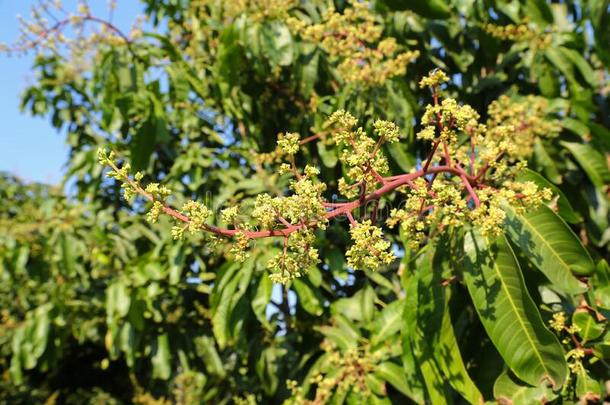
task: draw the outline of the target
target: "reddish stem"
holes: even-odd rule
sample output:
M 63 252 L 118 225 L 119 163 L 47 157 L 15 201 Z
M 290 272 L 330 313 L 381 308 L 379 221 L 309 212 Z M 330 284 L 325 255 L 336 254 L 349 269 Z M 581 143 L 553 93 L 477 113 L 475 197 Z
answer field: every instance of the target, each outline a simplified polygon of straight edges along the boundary
M 412 173 L 395 176 L 393 180 L 387 182 L 376 190 L 353 201 L 339 204 L 325 203 L 330 204 L 329 208 L 333 208 L 324 215 L 324 219 L 329 220 L 348 213 L 351 215 L 352 211 L 364 205 L 370 201 L 375 200 L 401 186 L 410 184 L 415 179 L 429 174 L 450 173 L 459 176 L 463 174 L 456 168 L 444 165 L 432 167 L 425 171 L 422 169 Z M 220 236 L 231 237 L 239 233 L 243 233 L 247 237 L 252 239 L 281 236 L 286 237 L 292 233 L 308 227 L 315 227 L 317 222 L 291 225 L 278 229 L 255 231 L 251 231 L 239 229 L 229 229 L 221 228 L 211 225 L 204 225 L 203 230 L 207 231 Z M 163 212 L 185 223 L 189 223 L 190 219 L 187 216 L 168 206 L 162 201 L 157 200 L 154 196 L 143 189 L 134 181 L 130 178 L 126 178 L 126 181 L 142 196 L 151 201 L 158 201 L 163 204 Z M 474 180 L 469 176 L 464 176 L 468 182 Z M 119 169 L 113 164 L 109 165 L 116 171 Z

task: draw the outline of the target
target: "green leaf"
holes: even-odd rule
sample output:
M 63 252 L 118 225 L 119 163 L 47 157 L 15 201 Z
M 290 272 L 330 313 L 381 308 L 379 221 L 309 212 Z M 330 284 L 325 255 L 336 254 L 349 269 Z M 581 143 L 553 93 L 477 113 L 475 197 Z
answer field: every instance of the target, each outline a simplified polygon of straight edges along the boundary
M 587 342 L 599 338 L 604 332 L 606 328 L 606 322 L 597 322 L 593 315 L 586 309 L 577 309 L 572 316 L 572 323 L 580 328 L 578 334 L 582 339 L 582 343 Z
M 153 368 L 152 376 L 159 379 L 166 380 L 171 376 L 171 357 L 169 345 L 169 338 L 167 332 L 166 334 L 159 335 L 153 347 L 153 354 L 151 360 Z
M 327 148 L 324 142 L 321 141 L 316 143 L 317 150 L 324 166 L 329 167 L 327 168 L 332 168 L 336 166 L 338 161 L 338 156 L 336 150 L 333 148 Z
M 293 280 L 293 286 L 298 297 L 298 302 L 305 311 L 315 316 L 319 316 L 323 313 L 324 309 L 321 301 L 322 299 L 317 289 L 315 289 L 307 279 L 297 279 L 299 278 Z
M 212 306 L 213 310 L 212 321 L 212 330 L 220 348 L 223 349 L 234 339 L 232 327 L 235 326 L 233 314 L 246 290 L 248 284 L 251 278 L 254 266 L 256 260 L 256 256 L 252 256 L 243 263 L 235 263 L 223 269 L 217 284 L 215 284 L 212 296 Z
M 361 289 L 355 294 L 352 297 L 339 299 L 334 302 L 331 307 L 333 313 L 341 314 L 353 320 L 358 321 L 367 322 L 373 317 L 374 311 L 375 293 L 373 288 L 367 283 L 365 287 Z
M 535 22 L 544 27 L 548 24 L 553 23 L 553 15 L 547 3 L 543 0 L 527 0 L 526 5 L 526 12 L 529 18 L 530 18 Z
M 403 368 L 399 365 L 389 361 L 385 361 L 375 366 L 374 371 L 375 376 L 389 383 L 393 386 L 400 392 L 409 397 L 413 398 L 412 390 L 408 383 Z
M 339 315 L 335 317 L 336 326 L 322 325 L 315 328 L 325 336 L 339 348 L 342 350 L 347 350 L 358 346 L 358 340 L 360 337 L 356 328 L 344 317 Z
M 385 382 L 380 378 L 374 374 L 368 373 L 365 377 L 366 385 L 374 394 L 383 396 L 387 396 L 387 392 Z
M 552 287 L 564 293 L 577 294 L 584 292 L 587 288 L 586 284 L 577 279 L 573 274 L 588 275 L 595 271 L 595 265 L 590 256 L 577 237 L 562 219 L 546 206 L 541 206 L 537 210 L 527 212 L 521 215 L 516 213 L 514 209 L 507 205 L 505 209 L 507 216 L 505 231 L 511 239 L 527 257 L 552 283 Z
M 590 137 L 590 132 L 589 127 L 585 124 L 576 119 L 567 117 L 562 119 L 561 123 L 563 127 L 569 130 L 580 137 L 582 140 L 586 139 Z
M 402 371 L 407 381 L 407 385 L 409 392 L 407 396 L 417 403 L 423 403 L 425 396 L 423 380 L 413 352 L 413 346 L 411 336 L 411 331 L 406 324 L 401 329 L 402 353 L 401 359 L 403 366 L 403 370 Z M 402 300 L 402 306 L 403 310 L 402 315 L 406 322 L 406 320 L 408 315 L 413 309 L 406 305 L 404 299 Z
M 602 188 L 610 182 L 610 172 L 606 158 L 602 153 L 586 144 L 569 142 L 561 142 L 563 146 L 569 150 L 587 174 L 589 178 L 595 186 Z
M 266 316 L 266 309 L 269 304 L 271 297 L 273 286 L 272 282 L 265 272 L 260 278 L 256 293 L 254 297 L 251 302 L 251 306 L 254 313 L 259 321 L 268 328 L 270 327 L 269 323 Z
M 274 21 L 269 23 L 264 24 L 261 31 L 261 42 L 263 46 L 263 50 L 269 59 L 273 65 L 286 66 L 292 63 L 294 56 L 294 48 L 291 33 L 287 26 L 279 21 Z
M 403 302 L 399 300 L 396 300 L 385 307 L 378 316 L 374 319 L 372 327 L 373 334 L 370 340 L 371 346 L 374 347 L 385 342 L 389 338 L 399 332 L 403 324 L 402 322 Z
M 428 398 L 430 403 L 442 405 L 443 404 L 453 404 L 453 399 L 449 392 L 447 383 L 444 379 L 441 371 L 436 363 L 427 359 L 420 362 L 420 371 L 424 381 Z
M 554 334 L 547 329 L 536 307 L 527 290 L 517 261 L 505 237 L 501 236 L 491 240 L 479 234 L 478 230 L 471 230 L 465 235 L 465 255 L 464 280 L 480 319 L 489 337 L 507 364 L 518 378 L 529 384 L 538 385 L 545 381 L 551 384 L 556 390 L 565 384 L 568 371 L 562 347 Z
M 445 19 L 450 17 L 451 13 L 447 3 L 441 0 L 412 0 L 408 1 L 396 0 L 383 0 L 383 3 L 393 10 L 411 10 L 420 15 L 427 18 L 438 19 Z
M 472 404 L 483 404 L 484 400 L 480 391 L 470 377 L 465 366 L 456 337 L 448 308 L 446 308 L 444 313 L 442 327 L 441 325 L 439 345 L 433 348 L 436 359 L 446 379 L 453 388 L 465 399 Z
M 504 371 L 497 379 L 493 388 L 494 397 L 499 403 L 517 405 L 530 405 L 536 403 L 543 404 L 554 400 L 557 396 L 550 387 L 541 384 L 535 386 L 531 386 L 521 381 L 510 372 Z
M 108 319 L 118 318 L 122 318 L 127 315 L 130 307 L 130 301 L 131 299 L 128 288 L 122 280 L 118 280 L 107 288 L 106 295 L 106 311 Z
M 150 117 L 140 125 L 136 131 L 130 144 L 131 159 L 130 160 L 134 171 L 138 171 L 146 169 L 155 146 L 156 140 L 157 123 L 154 117 Z
M 300 85 L 302 94 L 305 99 L 309 99 L 314 88 L 315 84 L 318 79 L 318 72 L 320 53 L 316 47 L 308 54 L 302 55 L 300 63 L 301 69 L 301 78 Z
M 555 161 L 551 157 L 543 144 L 540 139 L 536 139 L 534 146 L 534 158 L 537 164 L 542 170 L 547 178 L 554 183 L 558 184 L 562 182 L 562 177 L 557 167 Z
M 580 398 L 580 403 L 584 404 L 591 403 L 596 403 L 601 399 L 602 389 L 599 382 L 590 377 L 587 371 L 584 367 L 581 367 L 577 373 L 576 378 L 576 395 Z
M 200 355 L 207 371 L 212 374 L 223 378 L 226 374 L 223 364 L 215 345 L 214 339 L 208 336 L 200 336 L 195 339 L 195 343 L 198 354 Z
M 47 349 L 49 336 L 51 329 L 49 313 L 53 307 L 50 303 L 46 303 L 39 306 L 27 313 L 25 324 L 23 328 L 23 338 L 21 342 L 20 352 L 23 358 L 23 366 L 27 369 L 32 369 L 37 365 L 38 361 Z M 13 345 L 16 343 L 13 340 Z
M 407 296 L 407 301 L 415 317 L 415 325 L 411 324 L 411 334 L 416 355 L 421 371 L 424 376 L 431 399 L 434 403 L 439 401 L 435 397 L 446 396 L 447 392 L 442 386 L 447 382 L 468 401 L 475 404 L 483 403 L 483 397 L 467 372 L 455 336 L 448 306 L 449 295 L 451 290 L 442 284 L 443 277 L 451 275 L 453 250 L 449 238 L 442 238 L 436 247 L 430 246 L 417 262 L 417 273 L 414 278 L 417 287 Z M 443 384 L 431 383 L 434 379 L 438 379 Z M 432 380 L 426 382 L 426 375 L 431 376 Z
M 574 75 L 574 71 L 573 66 L 570 62 L 562 53 L 559 49 L 553 47 L 545 50 L 544 53 L 545 56 L 551 63 L 557 69 L 564 75 L 568 82 L 572 91 L 574 92 L 582 89 Z
M 596 88 L 597 84 L 596 73 L 587 61 L 582 55 L 582 54 L 572 49 L 567 48 L 563 47 L 558 47 L 559 52 L 563 55 L 563 57 L 571 62 L 576 68 L 580 73 L 585 80 L 592 88 Z
M 268 347 L 263 350 L 256 364 L 256 371 L 262 383 L 262 387 L 268 395 L 272 395 L 277 389 L 280 375 L 279 370 L 281 359 L 285 356 L 287 351 L 286 348 L 278 347 Z
M 592 302 L 593 301 L 599 306 L 603 308 L 610 309 L 610 265 L 604 260 L 600 260 L 596 267 L 596 273 L 592 280 L 594 288 L 590 290 L 593 296 Z
M 420 275 L 413 274 L 409 279 L 406 286 L 405 327 L 403 331 L 403 351 L 408 344 L 404 340 L 409 340 L 408 346 L 412 349 L 415 364 L 425 385 L 427 399 L 435 404 L 444 404 L 451 400 L 443 376 L 430 348 L 434 344 L 438 343 L 438 331 L 440 330 L 445 302 L 444 292 L 438 289 L 426 290 L 420 281 Z M 428 246 L 417 261 L 417 272 L 422 273 L 428 277 L 433 275 L 437 281 L 442 275 L 434 272 L 431 267 L 434 250 Z M 436 341 L 428 343 L 426 333 L 433 333 L 432 338 Z

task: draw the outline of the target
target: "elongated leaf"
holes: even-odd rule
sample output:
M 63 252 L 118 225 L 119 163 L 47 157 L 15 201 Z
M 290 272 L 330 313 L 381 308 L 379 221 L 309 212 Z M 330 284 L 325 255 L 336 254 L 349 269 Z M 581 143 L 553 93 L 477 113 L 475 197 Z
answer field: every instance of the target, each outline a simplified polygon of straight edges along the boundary
M 409 335 L 402 335 L 402 356 L 401 358 L 403 365 L 402 373 L 407 381 L 407 386 L 409 390 L 407 396 L 417 403 L 424 403 L 425 394 L 423 380 L 423 379 L 416 365 L 416 361 L 413 354 L 411 341 Z
M 472 404 L 484 404 L 484 399 L 480 391 L 470 377 L 463 361 L 455 335 L 448 307 L 446 307 L 444 313 L 442 326 L 440 332 L 440 341 L 438 346 L 434 348 L 435 359 L 436 358 L 445 377 L 453 388 L 465 399 Z
M 594 185 L 601 188 L 610 183 L 610 172 L 607 161 L 603 154 L 586 144 L 567 142 L 562 142 L 562 145 L 566 147 L 572 154 L 580 165 L 584 170 Z
M 424 380 L 427 394 L 431 404 L 453 404 L 453 399 L 448 388 L 449 388 L 444 379 L 441 371 L 436 363 L 430 359 L 424 358 L 420 363 L 420 371 Z
M 298 296 L 298 301 L 299 303 L 305 311 L 313 315 L 320 316 L 323 312 L 323 308 L 319 294 L 316 289 L 312 287 L 308 280 L 304 279 L 294 279 L 293 286 Z
M 557 48 L 561 54 L 575 66 L 585 80 L 590 86 L 594 88 L 597 86 L 597 82 L 596 75 L 593 69 L 587 60 L 578 52 L 572 49 L 561 47 Z
M 412 155 L 405 151 L 405 146 L 400 143 L 392 143 L 387 145 L 387 149 L 390 155 L 401 169 L 407 172 L 412 169 L 415 165 L 416 161 Z
M 518 378 L 529 384 L 538 385 L 545 381 L 550 383 L 555 389 L 560 388 L 565 383 L 567 376 L 567 366 L 564 356 L 564 352 L 557 338 L 546 328 L 538 311 L 525 286 L 519 266 L 505 237 L 498 237 L 491 240 L 483 236 L 476 230 L 471 230 L 465 235 L 465 255 L 464 280 L 480 319 L 487 333 L 504 360 Z
M 251 302 L 251 306 L 257 318 L 261 323 L 267 327 L 270 327 L 269 323 L 266 317 L 266 309 L 270 301 L 272 292 L 273 284 L 267 274 L 265 274 L 260 277 L 260 280 L 254 297 Z
M 153 351 L 154 353 L 151 360 L 153 368 L 153 378 L 157 378 L 165 380 L 169 378 L 171 374 L 171 357 L 169 345 L 169 338 L 167 334 L 158 335 Z
M 381 313 L 373 322 L 372 329 L 374 333 L 370 341 L 372 346 L 374 347 L 383 342 L 394 334 L 398 333 L 403 325 L 402 320 L 402 308 L 403 302 L 397 300 L 386 306 Z
M 374 312 L 374 302 L 376 298 L 374 290 L 368 283 L 367 286 L 359 291 L 351 297 L 340 299 L 334 302 L 331 309 L 333 313 L 341 314 L 352 320 L 366 322 L 372 319 Z
M 351 348 L 355 348 L 357 346 L 357 342 L 358 336 L 354 336 L 354 334 L 344 328 L 323 325 L 316 329 L 323 334 L 333 343 L 342 350 L 347 350 Z
M 551 157 L 542 142 L 538 138 L 534 145 L 534 158 L 537 164 L 542 170 L 547 178 L 554 183 L 558 184 L 562 182 L 562 177 L 557 167 L 555 161 Z
M 201 336 L 196 339 L 195 342 L 198 354 L 202 357 L 207 371 L 212 374 L 222 377 L 226 374 L 223 366 L 222 361 L 216 349 L 214 339 L 208 336 Z
M 602 392 L 601 388 L 599 383 L 588 375 L 587 370 L 581 367 L 577 374 L 576 379 L 576 393 L 581 401 L 580 403 L 584 403 L 585 404 L 593 402 L 593 403 L 597 403 L 600 399 Z
M 379 378 L 390 383 L 393 386 L 399 391 L 408 397 L 412 397 L 413 393 L 411 387 L 410 388 L 408 382 L 405 377 L 404 370 L 398 365 L 391 362 L 387 361 L 381 363 L 376 366 L 374 371 L 374 375 Z
M 572 323 L 579 327 L 578 335 L 581 337 L 583 342 L 594 340 L 601 336 L 605 330 L 606 326 L 606 322 L 598 322 L 590 312 L 586 309 L 578 309 L 573 313 L 572 318 Z
M 428 247 L 417 262 L 416 272 L 408 281 L 407 287 L 405 311 L 405 326 L 403 339 L 409 339 L 411 348 L 414 356 L 414 361 L 425 385 L 427 399 L 435 404 L 444 404 L 451 403 L 451 396 L 431 347 L 438 346 L 439 332 L 442 325 L 442 318 L 445 307 L 445 295 L 443 290 L 426 288 L 431 284 L 424 285 L 421 281 L 422 277 L 440 282 L 442 274 L 433 272 L 432 263 L 434 252 L 433 247 Z
M 365 377 L 366 385 L 374 394 L 383 396 L 387 396 L 387 391 L 385 382 L 380 378 L 374 374 L 369 373 Z M 398 365 L 399 371 L 402 371 L 399 366 Z
M 222 349 L 235 338 L 238 336 L 236 332 L 241 326 L 241 321 L 245 312 L 246 301 L 242 299 L 251 279 L 257 256 L 252 256 L 242 264 L 236 263 L 226 268 L 223 272 L 214 288 L 212 296 L 212 306 L 213 310 L 212 323 L 212 330 L 219 346 Z
M 517 379 L 512 373 L 505 371 L 499 376 L 494 385 L 493 391 L 495 399 L 502 404 L 521 405 L 542 404 L 551 401 L 557 397 L 549 387 L 544 385 L 531 386 Z
M 577 89 L 581 88 L 575 78 L 574 73 L 573 65 L 564 56 L 557 48 L 549 48 L 545 50 L 545 56 L 550 62 L 553 65 L 565 76 L 570 86 Z
M 507 205 L 506 210 L 507 216 L 506 231 L 511 240 L 515 243 L 534 265 L 553 283 L 553 287 L 565 293 L 576 294 L 586 291 L 587 286 L 576 278 L 572 274 L 586 275 L 595 272 L 595 265 L 590 256 L 571 229 L 552 211 L 547 206 L 541 206 L 537 210 L 520 215 Z
M 443 276 L 449 276 L 451 268 L 450 262 L 452 250 L 448 238 L 442 238 L 435 250 L 430 247 L 418 262 L 417 271 L 415 278 L 416 288 L 408 298 L 416 318 L 415 324 L 411 334 L 422 374 L 424 375 L 430 398 L 434 403 L 438 403 L 440 396 L 447 396 L 448 392 L 443 387 L 447 382 L 461 395 L 471 403 L 483 403 L 483 397 L 467 373 L 455 336 L 447 304 L 451 289 L 442 285 Z

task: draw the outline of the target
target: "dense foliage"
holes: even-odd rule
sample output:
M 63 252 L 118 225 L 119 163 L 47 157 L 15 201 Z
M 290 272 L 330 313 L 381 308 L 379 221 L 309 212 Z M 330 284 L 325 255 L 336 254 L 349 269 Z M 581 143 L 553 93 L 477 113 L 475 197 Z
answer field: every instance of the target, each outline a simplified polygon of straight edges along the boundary
M 360 1 L 302 0 L 143 0 L 144 17 L 129 33 L 117 30 L 110 17 L 92 15 L 85 2 L 76 10 L 65 10 L 59 2 L 43 1 L 23 26 L 23 35 L 7 52 L 36 52 L 36 81 L 24 92 L 22 107 L 33 114 L 48 117 L 70 146 L 65 189 L 25 183 L 7 173 L 0 177 L 0 275 L 2 283 L 0 322 L 0 400 L 7 403 L 402 403 L 582 403 L 602 401 L 608 394 L 610 347 L 607 318 L 610 314 L 610 128 L 610 6 L 607 0 L 545 2 L 541 0 Z

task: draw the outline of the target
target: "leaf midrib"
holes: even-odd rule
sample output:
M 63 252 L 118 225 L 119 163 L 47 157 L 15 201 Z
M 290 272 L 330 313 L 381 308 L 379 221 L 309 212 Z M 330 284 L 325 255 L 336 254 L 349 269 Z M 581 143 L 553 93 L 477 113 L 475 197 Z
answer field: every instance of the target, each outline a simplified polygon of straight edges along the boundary
M 522 321 L 517 308 L 512 298 L 508 288 L 502 275 L 500 271 L 496 261 L 494 261 L 493 267 L 497 275 L 506 294 L 512 308 L 516 315 L 518 321 L 524 331 L 528 341 L 537 357 L 545 373 L 550 377 L 551 375 L 544 362 L 541 355 L 538 351 L 531 337 L 529 332 Z M 511 248 L 507 246 L 508 250 Z
M 546 240 L 540 232 L 533 226 L 531 221 L 528 220 L 525 216 L 521 215 L 520 217 L 524 220 L 523 221 L 527 223 L 529 228 L 537 235 L 538 235 L 539 239 L 543 241 L 543 244 L 545 244 L 556 258 L 567 268 L 571 275 L 570 265 L 556 252 L 552 245 L 548 242 Z

